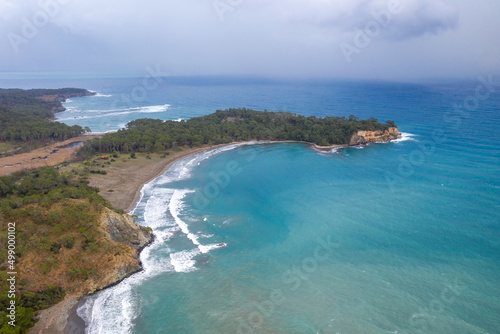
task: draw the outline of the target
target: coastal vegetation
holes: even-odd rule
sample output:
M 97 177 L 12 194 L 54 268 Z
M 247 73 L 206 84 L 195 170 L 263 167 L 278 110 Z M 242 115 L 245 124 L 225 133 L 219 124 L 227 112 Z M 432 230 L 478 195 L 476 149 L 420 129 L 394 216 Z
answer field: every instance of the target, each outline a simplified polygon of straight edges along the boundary
M 124 129 L 106 135 L 102 138 L 86 142 L 80 153 L 85 156 L 103 152 L 111 152 L 115 151 L 127 153 L 136 152 L 163 152 L 185 146 L 193 147 L 222 144 L 238 141 L 262 140 L 283 141 L 287 140 L 308 142 L 322 146 L 348 144 L 350 139 L 358 130 L 379 131 L 384 131 L 395 125 L 394 121 L 389 121 L 385 124 L 380 123 L 374 118 L 367 120 L 359 120 L 356 116 L 342 117 L 330 117 L 318 118 L 314 116 L 307 117 L 287 112 L 277 112 L 257 111 L 243 108 L 237 109 L 219 110 L 212 114 L 183 121 L 164 121 L 156 119 L 140 119 L 129 122 Z
M 53 167 L 48 167 L 8 176 L 0 177 L 0 223 L 2 227 L 0 234 L 0 282 L 1 286 L 0 303 L 0 333 L 23 333 L 33 325 L 35 312 L 48 307 L 62 300 L 65 294 L 73 292 L 71 287 L 98 275 L 98 267 L 92 259 L 101 259 L 108 255 L 121 250 L 114 248 L 102 241 L 98 227 L 98 218 L 103 207 L 110 207 L 110 204 L 98 195 L 98 189 L 89 186 L 85 177 L 68 173 L 64 173 Z M 16 328 L 7 324 L 8 319 L 5 313 L 9 304 L 7 280 L 8 258 L 7 246 L 8 236 L 8 223 L 15 223 L 16 233 L 15 266 L 19 274 L 17 283 L 16 306 Z
M 58 122 L 51 121 L 54 117 L 54 113 L 65 110 L 61 102 L 70 97 L 90 95 L 94 94 L 83 89 L 69 88 L 63 89 L 34 89 L 30 90 L 12 89 L 0 89 L 0 141 L 10 150 L 0 151 L 0 155 L 4 155 L 10 153 L 18 153 L 42 146 L 50 142 L 66 140 L 67 139 L 78 136 L 88 130 L 76 125 L 71 126 Z

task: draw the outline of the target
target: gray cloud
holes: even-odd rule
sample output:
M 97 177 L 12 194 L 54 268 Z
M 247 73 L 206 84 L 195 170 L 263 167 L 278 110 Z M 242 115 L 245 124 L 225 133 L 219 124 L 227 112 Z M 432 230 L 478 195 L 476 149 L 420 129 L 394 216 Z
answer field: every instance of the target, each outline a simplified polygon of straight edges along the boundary
M 390 22 L 384 37 L 402 39 L 412 38 L 428 34 L 438 34 L 457 27 L 459 20 L 459 10 L 457 6 L 443 0 L 394 0 L 390 1 L 370 0 L 352 0 L 348 2 L 310 0 L 310 5 L 305 9 L 295 5 L 294 10 L 288 12 L 288 21 L 293 24 L 300 23 L 314 25 L 326 28 L 332 28 L 342 31 L 353 31 L 364 28 L 367 23 L 373 21 L 377 16 Z M 398 8 L 397 14 L 390 12 L 391 4 Z
M 143 0 L 139 2 L 134 0 L 0 0 L 0 71 L 38 70 L 116 72 L 141 73 L 145 67 L 158 64 L 173 75 L 219 74 L 226 75 L 295 76 L 371 78 L 411 78 L 419 76 L 475 76 L 478 71 L 500 71 L 500 62 L 493 61 L 500 53 L 500 45 L 491 42 L 500 26 L 494 14 L 500 11 L 500 3 L 495 0 L 484 0 L 480 6 L 465 0 L 401 0 L 402 10 L 391 17 L 390 23 L 353 57 L 354 61 L 348 65 L 339 47 L 343 43 L 352 43 L 356 33 L 374 19 L 372 12 L 386 10 L 389 0 L 245 0 L 238 1 L 218 0 Z M 37 33 L 26 35 L 30 24 L 35 26 Z M 213 4 L 225 4 L 222 10 Z M 466 47 L 472 43 L 474 48 Z

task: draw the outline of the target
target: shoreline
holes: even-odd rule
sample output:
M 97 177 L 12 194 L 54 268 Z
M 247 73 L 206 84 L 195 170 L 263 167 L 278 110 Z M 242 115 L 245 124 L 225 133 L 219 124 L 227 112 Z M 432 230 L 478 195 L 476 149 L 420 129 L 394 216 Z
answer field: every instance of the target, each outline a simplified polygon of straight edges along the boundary
M 77 295 L 68 295 L 60 302 L 48 308 L 41 311 L 38 317 L 39 319 L 34 326 L 29 329 L 27 333 L 30 334 L 56 334 L 65 333 L 80 334 L 85 332 L 85 324 L 81 318 L 76 313 L 76 308 L 80 300 Z M 83 322 L 83 326 L 76 327 L 72 324 L 81 324 L 76 318 L 72 317 L 73 313 Z M 72 322 L 71 331 L 66 331 L 66 327 L 69 329 L 68 325 L 71 319 Z
M 238 144 L 245 145 L 270 143 L 269 144 L 288 142 L 289 143 L 298 143 L 311 145 L 310 143 L 291 141 L 254 141 L 248 141 L 236 142 L 192 148 L 186 148 L 182 151 L 172 152 L 164 158 L 161 158 L 159 154 L 136 153 L 136 159 L 130 159 L 125 153 L 119 157 L 109 166 L 105 167 L 106 175 L 94 174 L 90 175 L 89 180 L 89 185 L 100 189 L 99 194 L 113 205 L 114 208 L 121 209 L 128 213 L 135 208 L 141 196 L 141 191 L 146 184 L 161 176 L 175 163 L 180 160 L 190 156 L 226 146 Z
M 131 200 L 129 205 L 124 210 L 128 213 L 134 209 L 140 199 L 142 188 L 148 183 L 163 175 L 174 163 L 190 156 L 208 151 L 212 149 L 238 144 L 246 145 L 265 144 L 295 143 L 308 145 L 308 147 L 318 152 L 328 152 L 334 149 L 339 149 L 357 146 L 359 145 L 339 144 L 325 146 L 321 146 L 313 143 L 302 141 L 285 140 L 281 141 L 255 140 L 250 141 L 234 142 L 228 143 L 189 149 L 178 153 L 185 153 L 175 157 L 164 166 L 160 172 L 152 176 L 138 188 L 136 190 L 133 200 Z
M 233 142 L 229 143 L 188 149 L 187 151 L 182 151 L 178 153 L 184 153 L 174 157 L 164 165 L 160 172 L 152 176 L 150 175 L 149 179 L 143 183 L 140 187 L 136 189 L 133 200 L 129 201 L 131 203 L 124 210 L 128 213 L 134 209 L 140 200 L 141 192 L 144 186 L 150 182 L 163 175 L 172 165 L 178 161 L 188 157 L 214 149 L 237 144 L 245 145 L 264 144 L 294 143 L 306 144 L 315 149 L 321 151 L 328 151 L 335 148 L 345 148 L 350 146 L 348 144 L 344 144 L 325 146 L 321 146 L 303 141 L 293 141 L 289 140 L 285 141 L 281 141 L 253 140 L 254 141 Z
M 197 154 L 222 147 L 238 144 L 244 145 L 267 144 L 292 143 L 307 144 L 310 148 L 321 151 L 330 150 L 334 148 L 343 148 L 350 147 L 348 144 L 342 145 L 320 146 L 311 143 L 300 141 L 245 141 L 243 142 L 234 142 L 223 144 L 194 148 L 174 153 L 172 157 L 164 162 L 160 163 L 160 168 L 156 168 L 149 174 L 144 177 L 140 186 L 136 187 L 133 197 L 129 197 L 126 209 L 127 213 L 134 209 L 140 199 L 142 189 L 148 183 L 163 175 L 173 164 L 181 160 Z M 81 300 L 87 296 L 81 296 L 75 300 L 67 301 L 66 298 L 61 302 L 48 309 L 40 312 L 51 311 L 60 313 L 59 314 L 39 321 L 29 332 L 30 334 L 39 333 L 37 334 L 48 333 L 69 333 L 74 334 L 85 333 L 86 322 L 76 313 Z M 47 331 L 31 332 L 34 328 L 39 326 L 45 329 L 49 329 L 54 325 L 53 321 L 56 316 L 59 321 L 59 326 L 64 325 L 63 327 L 59 327 L 62 331 L 57 332 Z M 118 282 L 102 289 L 103 290 L 119 283 Z M 67 305 L 64 307 L 55 308 L 61 304 Z
M 54 319 L 49 312 L 43 317 L 46 319 L 40 319 L 35 326 L 39 328 L 32 327 L 28 334 L 54 334 L 58 333 L 79 334 L 85 334 L 86 322 L 78 315 L 77 310 L 84 298 L 88 296 L 87 294 L 76 299 L 66 300 L 66 298 L 61 302 L 46 310 L 40 311 L 43 312 L 55 309 L 51 312 L 58 312 L 58 319 Z M 136 188 L 134 196 L 125 210 L 128 213 L 135 207 L 140 199 L 141 191 L 145 185 L 161 176 L 175 163 L 188 157 L 214 149 L 235 144 L 254 143 L 253 142 L 236 142 L 205 147 L 193 148 L 179 152 L 174 153 L 180 153 L 163 163 L 161 169 L 153 174 L 147 176 L 147 180 L 142 183 L 140 187 Z M 120 283 L 122 280 L 99 290 L 101 291 Z M 65 305 L 56 311 L 56 307 L 61 304 Z M 149 245 L 147 245 L 137 253 L 140 256 L 141 251 Z M 54 332 L 50 329 L 54 327 L 58 328 Z M 143 269 L 141 262 L 141 271 Z
M 149 175 L 149 177 L 140 187 L 136 189 L 133 199 L 128 203 L 130 203 L 124 210 L 128 213 L 134 209 L 138 203 L 140 199 L 141 193 L 145 185 L 161 176 L 166 173 L 171 166 L 175 163 L 185 158 L 187 158 L 193 155 L 205 152 L 210 150 L 229 145 L 236 144 L 236 143 L 223 144 L 215 145 L 207 147 L 191 148 L 185 151 L 180 151 L 178 155 L 169 160 L 162 166 L 161 170 L 153 175 Z

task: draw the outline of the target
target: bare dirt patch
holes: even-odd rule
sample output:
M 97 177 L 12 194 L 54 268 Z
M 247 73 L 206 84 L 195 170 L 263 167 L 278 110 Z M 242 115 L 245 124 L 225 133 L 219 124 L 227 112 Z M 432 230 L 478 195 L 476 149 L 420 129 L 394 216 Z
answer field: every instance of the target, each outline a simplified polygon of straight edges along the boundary
M 64 148 L 64 146 L 79 142 L 83 142 L 92 139 L 102 137 L 102 134 L 87 134 L 81 136 L 69 139 L 65 141 L 56 143 L 42 148 L 37 149 L 27 153 L 18 154 L 6 157 L 0 158 L 0 176 L 8 175 L 25 170 L 49 166 L 53 166 L 74 159 L 75 154 L 79 147 L 74 147 Z

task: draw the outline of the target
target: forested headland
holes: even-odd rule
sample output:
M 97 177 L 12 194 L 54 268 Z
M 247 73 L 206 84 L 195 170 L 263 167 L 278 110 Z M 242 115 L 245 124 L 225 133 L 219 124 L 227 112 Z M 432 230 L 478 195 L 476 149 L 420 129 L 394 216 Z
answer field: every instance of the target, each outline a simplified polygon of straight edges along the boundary
M 50 142 L 59 141 L 78 136 L 87 130 L 77 125 L 69 126 L 63 123 L 50 121 L 54 119 L 54 112 L 58 112 L 64 110 L 61 102 L 70 97 L 85 96 L 95 94 L 84 89 L 68 88 L 63 89 L 33 89 L 29 90 L 15 89 L 0 89 L 0 142 L 8 143 L 11 148 L 17 148 L 16 153 L 19 153 L 19 147 L 24 151 L 44 145 Z
M 243 108 L 237 109 L 219 110 L 212 114 L 181 121 L 164 121 L 156 119 L 140 119 L 127 123 L 126 128 L 113 133 L 106 134 L 103 138 L 86 142 L 84 146 L 80 151 L 82 155 L 89 155 L 101 152 L 162 152 L 184 146 L 195 147 L 205 145 L 212 145 L 223 144 L 238 141 L 265 140 L 280 141 L 302 141 L 322 146 L 348 144 L 353 134 L 360 130 L 375 131 L 384 131 L 396 125 L 393 121 L 387 121 L 386 124 L 379 123 L 377 119 L 361 120 L 354 116 L 344 117 L 330 117 L 318 118 L 314 116 L 307 117 L 287 112 L 279 112 L 257 111 Z

